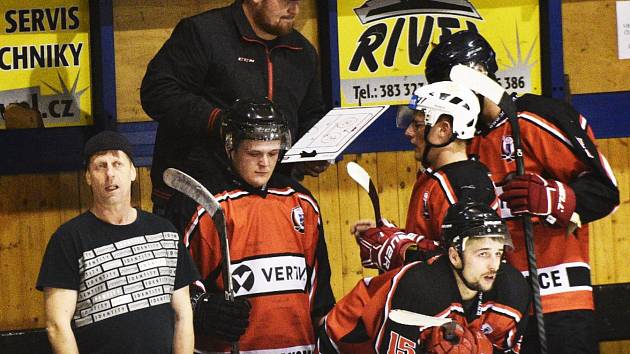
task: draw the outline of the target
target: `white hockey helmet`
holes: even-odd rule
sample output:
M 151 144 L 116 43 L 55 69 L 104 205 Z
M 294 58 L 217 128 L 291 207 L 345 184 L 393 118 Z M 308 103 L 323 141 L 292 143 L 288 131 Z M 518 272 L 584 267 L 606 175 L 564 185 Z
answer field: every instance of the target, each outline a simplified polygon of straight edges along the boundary
M 480 106 L 478 97 L 470 90 L 452 81 L 440 81 L 420 87 L 416 90 L 411 98 L 409 106 L 400 108 L 397 117 L 397 126 L 400 128 L 405 128 L 413 121 L 414 111 L 424 111 L 425 115 L 425 123 L 428 127 L 432 127 L 443 113 L 453 117 L 453 131 L 455 138 L 464 140 L 473 138 L 475 134 L 477 118 L 480 112 Z

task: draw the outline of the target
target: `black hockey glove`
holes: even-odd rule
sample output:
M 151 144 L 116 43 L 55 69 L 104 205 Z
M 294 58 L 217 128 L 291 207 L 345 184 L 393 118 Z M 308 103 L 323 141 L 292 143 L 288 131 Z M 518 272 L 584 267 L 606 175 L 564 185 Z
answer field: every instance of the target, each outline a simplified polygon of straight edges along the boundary
M 251 309 L 251 305 L 247 299 L 242 299 L 238 298 L 233 302 L 226 300 L 223 294 L 215 293 L 204 293 L 199 297 L 194 306 L 194 327 L 198 333 L 206 334 L 210 334 L 229 342 L 235 342 L 243 335 L 249 324 L 249 317 Z

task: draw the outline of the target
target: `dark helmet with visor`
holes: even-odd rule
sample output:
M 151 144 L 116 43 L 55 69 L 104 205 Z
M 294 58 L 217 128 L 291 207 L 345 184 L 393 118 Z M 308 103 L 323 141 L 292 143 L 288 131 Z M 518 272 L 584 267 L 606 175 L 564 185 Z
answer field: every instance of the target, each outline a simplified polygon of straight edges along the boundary
M 505 223 L 489 205 L 469 200 L 464 202 L 459 202 L 451 206 L 448 210 L 441 227 L 445 247 L 453 247 L 460 252 L 464 251 L 465 244 L 468 238 L 480 238 L 485 237 L 502 238 L 505 246 L 513 249 L 514 247 Z
M 284 151 L 288 150 L 292 144 L 291 134 L 286 117 L 284 115 L 275 104 L 266 98 L 254 98 L 252 99 L 240 99 L 235 102 L 232 107 L 225 112 L 222 118 L 222 131 L 226 149 L 229 151 L 237 148 L 239 143 L 243 140 L 250 140 L 267 141 L 280 140 L 281 144 L 280 148 Z
M 429 54 L 426 61 L 425 75 L 428 82 L 431 83 L 439 81 L 450 80 L 449 76 L 451 68 L 459 63 L 482 71 L 490 77 L 494 79 L 498 68 L 496 60 L 496 54 L 486 39 L 478 33 L 470 30 L 465 30 L 454 33 L 438 44 Z

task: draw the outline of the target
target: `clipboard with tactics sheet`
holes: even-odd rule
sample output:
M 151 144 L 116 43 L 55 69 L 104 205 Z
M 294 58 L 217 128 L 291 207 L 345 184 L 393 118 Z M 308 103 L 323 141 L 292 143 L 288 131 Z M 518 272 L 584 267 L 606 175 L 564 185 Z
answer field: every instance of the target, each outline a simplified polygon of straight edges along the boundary
M 329 160 L 333 161 L 368 127 L 390 107 L 387 104 L 380 106 L 370 106 L 339 108 L 335 108 L 330 111 L 299 140 L 292 147 L 284 156 L 282 163 Z

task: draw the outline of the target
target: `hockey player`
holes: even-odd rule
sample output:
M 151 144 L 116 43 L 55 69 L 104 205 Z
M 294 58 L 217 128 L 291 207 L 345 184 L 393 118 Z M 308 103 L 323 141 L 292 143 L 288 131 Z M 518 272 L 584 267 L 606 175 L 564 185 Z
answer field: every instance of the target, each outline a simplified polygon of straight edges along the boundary
M 478 99 L 473 92 L 453 82 L 443 81 L 417 89 L 412 97 L 408 108 L 402 108 L 397 117 L 397 127 L 406 128 L 405 135 L 415 147 L 415 158 L 421 162 L 425 169 L 419 172 L 411 195 L 406 224 L 404 231 L 390 225 L 376 228 L 371 220 L 357 221 L 352 230 L 361 249 L 361 258 L 364 266 L 386 271 L 402 265 L 407 253 L 410 259 L 422 258 L 422 252 L 436 249 L 434 240 L 439 242 L 440 226 L 449 206 L 460 200 L 469 199 L 498 206 L 493 185 L 486 167 L 477 161 L 468 159 L 466 152 L 467 143 L 473 138 L 479 109 Z M 406 252 L 409 247 L 421 252 Z
M 593 303 L 588 252 L 588 223 L 608 215 L 619 204 L 619 194 L 614 176 L 604 156 L 597 151 L 593 133 L 585 118 L 566 103 L 531 94 L 527 94 L 515 100 L 517 110 L 526 174 L 512 178 L 516 169 L 512 128 L 505 115 L 497 105 L 484 97 L 481 117 L 481 133 L 472 143 L 470 152 L 479 155 L 480 161 L 488 166 L 496 183 L 501 185 L 502 215 L 508 218 L 508 225 L 515 244 L 515 252 L 507 255 L 508 261 L 524 274 L 529 274 L 522 221 L 509 218 L 513 215 L 531 214 L 534 218 L 534 238 L 548 348 L 548 353 L 592 353 L 598 351 L 593 328 Z M 450 69 L 457 64 L 467 65 L 494 78 L 498 68 L 493 49 L 481 35 L 470 31 L 462 31 L 454 34 L 434 48 L 427 58 L 426 77 L 429 82 L 441 81 L 449 77 Z M 531 323 L 532 327 L 525 339 L 524 352 L 538 352 L 538 346 L 535 323 Z
M 274 104 L 265 99 L 238 100 L 224 118 L 222 130 L 225 148 L 229 161 L 223 161 L 225 168 L 207 176 L 203 183 L 218 199 L 225 213 L 233 275 L 232 280 L 236 299 L 233 303 L 225 300 L 221 272 L 221 249 L 218 234 L 212 219 L 202 207 L 198 208 L 185 234 L 185 240 L 203 279 L 203 286 L 191 289 L 196 333 L 196 351 L 201 352 L 228 352 L 232 341 L 238 341 L 242 352 L 260 351 L 275 353 L 312 352 L 315 342 L 314 324 L 333 307 L 334 301 L 329 282 L 330 269 L 318 205 L 314 198 L 301 186 L 284 175 L 273 172 L 276 164 L 292 142 L 286 120 Z
M 364 279 L 330 311 L 319 331 L 318 346 L 320 353 L 375 353 L 386 354 L 407 353 L 491 353 L 495 350 L 504 353 L 518 353 L 530 297 L 527 283 L 521 274 L 509 264 L 502 262 L 505 247 L 512 244 L 504 222 L 487 204 L 468 201 L 457 203 L 450 207 L 443 221 L 442 234 L 447 254 L 435 257 L 426 262 L 412 262 L 397 271 L 388 272 L 371 279 Z M 451 324 L 440 327 L 405 325 L 392 321 L 388 314 L 396 308 L 430 316 L 453 319 L 456 325 Z M 455 327 L 454 334 L 445 327 Z

